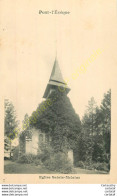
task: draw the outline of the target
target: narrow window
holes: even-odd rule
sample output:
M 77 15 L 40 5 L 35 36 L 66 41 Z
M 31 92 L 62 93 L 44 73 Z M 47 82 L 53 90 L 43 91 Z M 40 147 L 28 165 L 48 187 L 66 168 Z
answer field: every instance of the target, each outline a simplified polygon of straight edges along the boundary
M 40 134 L 39 137 L 39 143 L 43 143 L 43 134 Z

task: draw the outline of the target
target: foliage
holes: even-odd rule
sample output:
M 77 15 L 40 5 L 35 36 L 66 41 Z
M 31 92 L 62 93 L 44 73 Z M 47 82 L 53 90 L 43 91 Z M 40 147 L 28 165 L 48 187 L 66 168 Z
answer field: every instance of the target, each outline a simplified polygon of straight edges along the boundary
M 41 154 L 38 154 L 37 156 L 37 160 L 38 158 L 41 162 L 43 166 L 44 165 L 46 168 L 52 170 L 50 171 L 54 171 L 62 173 L 68 173 L 72 172 L 72 165 L 70 161 L 71 160 L 68 160 L 67 154 L 63 152 L 55 152 L 53 148 L 50 146 L 42 145 L 41 148 Z
M 79 167 L 83 168 L 84 170 L 85 166 L 85 165 L 83 161 L 78 161 L 76 166 Z
M 5 99 L 5 135 L 12 140 L 16 137 L 16 131 L 13 131 L 17 128 L 18 124 L 18 121 L 16 119 L 16 113 L 13 105 L 10 101 L 9 103 L 9 100 Z
M 111 90 L 110 90 L 105 94 L 104 95 L 104 100 L 103 98 L 101 105 L 102 119 L 102 123 L 101 130 L 102 128 L 104 142 L 106 153 L 110 153 L 110 144 L 111 128 Z
M 13 161 L 17 161 L 18 160 L 19 152 L 19 146 L 15 146 L 17 147 L 14 147 L 13 151 L 13 155 L 12 159 Z
M 32 137 L 32 130 L 26 129 L 19 134 L 19 139 L 20 151 L 21 153 L 25 153 L 26 137 L 29 139 L 33 138 Z
M 94 98 L 91 98 L 91 99 L 87 108 L 88 108 L 82 120 L 82 131 L 80 136 L 80 140 L 78 144 L 78 148 L 81 149 L 82 147 L 82 151 L 80 151 L 79 155 L 79 159 L 78 161 L 77 159 L 77 163 L 80 159 L 80 161 L 85 161 L 90 165 L 92 161 L 94 162 L 98 162 L 106 165 L 107 163 L 109 166 L 110 162 L 110 146 L 111 126 L 111 91 L 109 90 L 105 95 L 104 93 L 104 97 L 101 103 L 101 107 L 97 107 L 95 103 Z
M 11 145 L 12 139 L 13 141 L 16 137 L 17 139 L 18 131 L 19 131 L 18 126 L 18 121 L 16 119 L 16 114 L 13 104 L 7 99 L 5 99 L 5 113 L 4 128 L 5 139 L 4 142 L 4 148 L 5 152 L 6 150 L 8 151 L 9 149 L 10 153 L 10 159 L 11 157 Z
M 46 147 L 42 146 L 42 153 L 37 156 L 37 158 L 32 157 L 35 164 L 42 164 L 49 169 L 62 173 L 68 173 L 72 172 L 72 167 L 67 157 L 67 152 L 69 148 L 73 149 L 75 166 L 80 167 L 87 169 L 93 169 L 100 170 L 109 171 L 110 167 L 110 149 L 111 127 L 111 91 L 106 92 L 99 108 L 97 106 L 95 101 L 93 97 L 88 103 L 87 109 L 83 117 L 82 122 L 82 126 L 79 117 L 75 112 L 71 104 L 69 99 L 65 93 L 58 92 L 52 92 L 49 98 L 51 103 L 49 107 L 42 112 L 40 116 L 39 115 L 35 121 L 30 121 L 30 126 L 35 128 L 40 129 L 51 136 L 52 141 L 51 142 L 51 146 Z M 21 135 L 22 141 L 22 145 L 27 133 L 31 138 L 31 132 L 28 130 L 24 130 Z M 41 103 L 33 114 L 38 112 L 40 108 L 44 103 Z M 29 160 L 25 162 L 30 162 Z
M 31 154 L 26 155 L 26 154 L 21 155 L 18 160 L 17 162 L 19 163 L 28 164 L 42 165 L 51 170 L 54 171 L 62 173 L 72 173 L 72 166 L 66 155 L 67 154 L 65 154 L 61 152 L 56 153 L 52 154 L 47 154 L 47 150 L 45 155 L 44 153 L 41 154 L 36 156 Z
M 37 157 L 39 159 L 44 163 L 46 160 L 50 158 L 50 156 L 52 156 L 54 152 L 51 146 L 43 145 L 40 146 L 41 151 L 42 152 L 38 154 Z
M 23 163 L 28 164 L 33 163 L 36 158 L 36 156 L 31 154 L 22 154 L 19 158 L 17 162 L 19 163 Z
M 93 163 L 93 168 L 101 171 L 105 171 L 108 172 L 109 171 L 109 167 L 107 163 L 102 163 L 98 162 L 94 164 Z
M 77 161 L 77 167 L 80 167 L 84 169 L 93 170 L 98 170 L 102 171 L 109 172 L 110 168 L 109 164 L 104 162 L 93 162 L 93 161 L 89 163 L 89 162 L 84 161 L 83 163 L 83 161 L 79 161 L 78 163 Z
M 65 92 L 55 91 L 53 91 L 50 95 L 50 97 L 49 98 L 51 103 L 49 107 L 45 110 L 43 112 L 38 118 L 38 115 L 36 121 L 31 121 L 30 124 L 32 126 L 41 129 L 42 131 L 44 130 L 45 132 L 50 134 L 52 139 L 53 148 L 55 148 L 55 151 L 58 152 L 63 150 L 63 151 L 69 147 L 71 148 L 75 148 L 75 144 L 77 143 L 78 137 L 81 131 L 81 123 L 79 117 L 75 112 L 70 102 L 70 101 Z M 37 114 L 42 104 L 41 103 L 35 112 Z
M 55 153 L 48 158 L 50 159 L 46 159 L 44 162 L 44 164 L 46 167 L 47 168 L 54 171 L 66 174 L 68 173 L 72 173 L 72 165 L 68 159 L 66 154 L 62 152 L 58 152 L 56 153 Z
M 54 153 L 53 149 L 50 147 L 43 146 L 42 148 L 43 148 L 42 152 L 40 154 L 36 155 L 28 154 L 24 154 L 20 156 L 17 162 L 20 163 L 27 164 L 42 165 L 46 167 L 46 168 L 52 170 L 50 171 L 54 171 L 62 173 L 72 173 L 72 166 L 70 162 L 70 160 L 68 160 L 67 155 L 65 153 L 61 152 Z
M 41 159 L 36 158 L 35 160 L 34 158 L 34 165 L 39 166 L 37 165 L 42 165 L 42 163 Z
M 29 118 L 28 114 L 25 114 L 24 119 L 22 123 L 22 130 L 24 131 L 28 129 L 30 124 L 29 122 Z
M 4 149 L 5 151 L 9 151 L 10 149 L 10 141 L 6 135 L 4 138 Z

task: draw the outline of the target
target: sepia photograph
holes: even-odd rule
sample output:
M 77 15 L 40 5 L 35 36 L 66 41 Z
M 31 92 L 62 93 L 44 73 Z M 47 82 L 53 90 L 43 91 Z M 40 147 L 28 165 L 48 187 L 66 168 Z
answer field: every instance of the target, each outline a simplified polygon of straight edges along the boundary
M 105 93 L 101 102 L 100 106 L 97 106 L 94 97 L 91 97 L 81 120 L 79 116 L 75 111 L 68 95 L 71 89 L 67 85 L 67 84 L 63 78 L 56 56 L 50 77 L 43 95 L 44 100 L 38 104 L 36 110 L 32 112 L 31 117 L 26 113 L 22 122 L 22 131 L 18 127 L 18 123 L 14 106 L 9 100 L 5 99 L 5 129 L 4 152 L 4 172 L 7 173 L 52 173 L 61 173 L 66 174 L 73 173 L 80 174 L 78 173 L 91 174 L 108 174 L 110 170 L 110 149 L 111 127 L 111 91 L 110 89 Z M 16 146 L 13 145 L 13 141 L 17 139 L 18 142 Z M 85 65 L 78 70 L 86 68 Z M 76 72 L 76 76 L 80 73 Z
M 115 183 L 117 180 L 116 172 L 117 174 L 117 141 L 116 125 L 117 91 L 116 87 L 117 81 L 117 18 L 117 7 L 115 1 L 105 0 L 87 0 L 51 0 L 49 1 L 35 0 L 16 1 L 6 0 L 0 2 L 1 11 L 0 22 L 0 29 L 2 34 L 0 40 L 0 66 L 1 91 L 0 102 L 1 108 L 0 129 L 0 140 L 1 144 L 0 153 L 0 179 L 2 183 L 27 183 L 31 184 L 46 183 L 90 183 Z

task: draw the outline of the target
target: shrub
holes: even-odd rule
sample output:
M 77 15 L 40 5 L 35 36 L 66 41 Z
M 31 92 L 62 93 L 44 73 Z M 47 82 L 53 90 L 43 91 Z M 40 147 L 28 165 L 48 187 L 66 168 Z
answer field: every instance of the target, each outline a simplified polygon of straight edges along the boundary
M 85 165 L 83 161 L 78 161 L 76 165 L 78 167 L 85 168 Z
M 28 164 L 33 163 L 36 158 L 36 156 L 31 154 L 24 154 L 20 156 L 18 160 L 18 163 L 24 163 Z
M 41 165 L 42 165 L 42 163 L 40 159 L 36 159 L 35 158 L 34 163 L 36 166 Z
M 13 161 L 17 161 L 18 160 L 19 150 L 19 146 L 15 147 L 15 149 L 13 151 L 13 155 L 12 159 Z
M 42 155 L 41 154 L 39 155 L 25 154 L 24 154 L 20 156 L 17 162 L 20 163 L 29 164 L 33 164 L 37 166 L 38 165 L 42 165 L 42 163 L 41 159 Z
M 42 162 L 44 162 L 49 159 L 52 154 L 54 153 L 52 147 L 51 146 L 41 145 L 40 147 L 41 151 L 42 152 L 37 155 L 38 160 L 39 159 L 41 159 Z
M 68 174 L 66 173 L 72 173 L 72 165 L 68 159 L 65 153 L 61 152 L 57 152 L 57 153 L 50 156 L 49 159 L 47 159 L 44 163 L 44 164 L 48 169 L 62 173 Z
M 109 167 L 107 163 L 103 162 L 104 163 L 100 162 L 102 163 L 99 162 L 95 163 L 97 162 L 92 162 L 92 164 L 86 166 L 86 169 L 93 170 L 91 169 L 101 170 L 99 171 L 104 171 L 108 172 L 109 171 Z
M 109 171 L 108 164 L 106 163 L 95 163 L 94 165 L 94 169 L 101 170 L 99 171 L 104 171 L 108 172 Z
M 84 169 L 84 168 L 90 170 L 96 169 L 97 170 L 104 171 L 108 172 L 110 169 L 110 164 L 109 164 L 105 162 L 101 163 L 103 162 L 99 163 L 101 162 L 86 162 L 80 161 L 77 163 L 77 167 L 80 167 Z

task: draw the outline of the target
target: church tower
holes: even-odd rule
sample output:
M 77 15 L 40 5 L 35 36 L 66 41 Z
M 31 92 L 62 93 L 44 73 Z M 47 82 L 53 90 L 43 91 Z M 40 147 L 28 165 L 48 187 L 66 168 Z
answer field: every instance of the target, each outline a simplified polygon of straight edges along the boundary
M 62 89 L 66 89 L 66 93 L 67 93 L 71 90 L 70 89 L 67 85 L 62 76 L 60 68 L 58 62 L 57 58 L 56 57 L 54 63 L 50 78 L 45 91 L 43 97 L 44 98 L 48 98 L 48 97 L 51 93 L 53 91 L 59 89 L 57 88 L 61 89 L 64 88 Z M 62 90 L 61 91 L 62 93 Z
M 48 98 L 52 91 L 55 91 L 59 89 L 61 93 L 62 92 L 66 92 L 67 95 L 68 93 L 70 90 L 70 89 L 67 85 L 64 79 L 63 78 L 58 62 L 57 58 L 56 57 L 54 63 L 50 78 L 45 91 L 43 97 L 44 98 Z M 67 154 L 68 152 L 68 158 L 71 162 L 73 165 L 74 161 L 73 149 L 72 151 L 72 149 L 68 149 Z
M 42 144 L 46 144 L 46 145 L 50 143 L 52 138 L 48 131 L 44 130 L 44 126 L 41 126 L 40 121 L 41 123 L 41 119 L 39 115 L 37 120 L 40 120 L 36 123 L 38 123 L 39 127 L 35 127 L 35 124 L 32 124 L 32 127 L 30 127 L 25 131 L 27 132 L 22 132 L 22 134 L 20 136 L 20 153 L 32 154 L 36 155 L 39 153 L 41 153 L 41 146 Z M 65 92 L 67 95 L 70 90 L 70 89 L 67 85 L 62 76 L 57 59 L 56 57 L 55 59 L 51 75 L 43 96 L 43 98 L 47 99 L 51 93 L 52 91 L 56 91 L 60 90 L 60 92 Z M 73 149 L 69 147 L 65 147 L 65 150 L 69 160 L 70 160 L 73 165 L 74 162 Z M 64 125 L 65 127 L 59 125 L 58 121 L 57 120 L 58 116 L 54 114 L 53 114 L 56 119 L 55 125 L 58 132 L 56 133 L 54 137 L 58 139 L 57 136 L 59 130 L 65 129 L 65 130 L 68 129 L 68 125 Z M 46 118 L 50 118 L 50 114 L 47 108 L 46 112 L 47 116 L 45 116 L 45 121 L 46 123 Z M 49 121 L 50 124 L 46 125 L 46 127 L 49 131 L 49 125 L 51 129 L 51 123 L 53 120 L 51 115 L 51 122 Z M 55 107 L 56 104 L 52 106 L 53 107 Z M 31 136 L 29 136 L 29 133 L 31 133 Z M 63 102 L 63 104 L 62 107 L 64 104 Z M 70 105 L 69 103 L 68 105 Z M 51 107 L 50 108 L 51 110 Z M 73 112 L 74 114 L 74 111 Z M 44 116 L 44 113 L 43 114 Z M 42 120 L 43 122 L 43 119 Z

